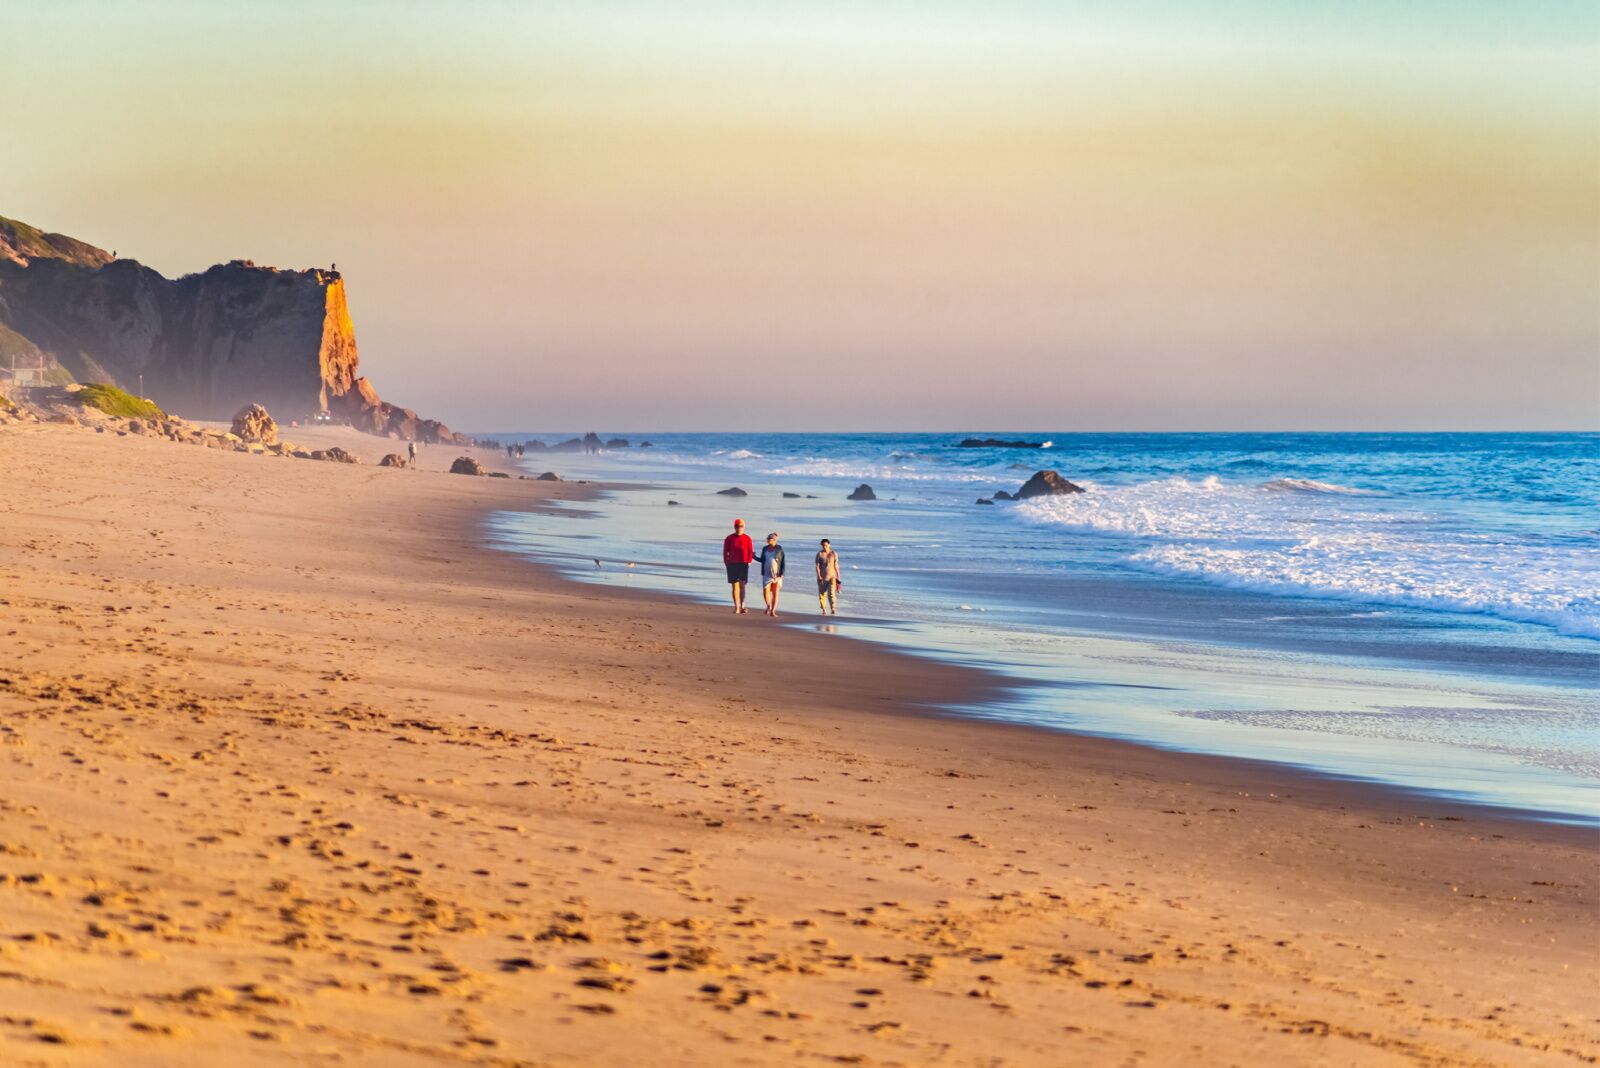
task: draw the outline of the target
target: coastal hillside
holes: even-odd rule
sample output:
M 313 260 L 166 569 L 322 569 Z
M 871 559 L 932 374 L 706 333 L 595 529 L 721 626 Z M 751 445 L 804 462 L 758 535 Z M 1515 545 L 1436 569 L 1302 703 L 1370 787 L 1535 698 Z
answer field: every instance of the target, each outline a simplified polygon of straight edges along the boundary
M 114 256 L 104 250 L 65 235 L 45 232 L 21 222 L 0 217 L 0 260 L 25 267 L 34 258 L 51 258 L 86 267 L 97 268 L 111 262 Z
M 358 374 L 357 344 L 341 275 L 329 269 L 282 270 L 239 259 L 173 280 L 148 267 L 64 235 L 45 232 L 14 220 L 0 220 L 0 356 L 51 360 L 78 381 L 106 382 L 142 392 L 171 412 L 197 419 L 227 419 L 246 404 L 259 403 L 288 420 L 326 412 L 363 430 L 398 438 L 451 441 L 456 437 L 442 424 L 380 399 L 375 388 Z

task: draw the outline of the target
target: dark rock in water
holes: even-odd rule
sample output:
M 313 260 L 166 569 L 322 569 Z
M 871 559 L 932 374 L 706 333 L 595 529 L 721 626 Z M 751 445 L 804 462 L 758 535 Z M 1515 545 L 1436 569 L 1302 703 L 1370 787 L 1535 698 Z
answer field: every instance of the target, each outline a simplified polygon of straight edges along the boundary
M 544 442 L 536 440 L 531 440 L 522 444 L 525 451 L 541 451 L 549 448 Z
M 1028 470 L 1030 465 L 1017 462 L 1007 465 L 1007 469 L 1012 470 L 1020 470 L 1024 471 Z
M 559 452 L 595 453 L 603 451 L 607 444 L 596 434 L 591 432 L 580 438 L 573 438 L 551 445 L 540 445 L 538 448 Z
M 848 495 L 847 499 L 857 501 L 862 501 L 877 500 L 876 494 L 868 484 L 863 483 Z
M 488 473 L 481 463 L 473 457 L 463 456 L 453 461 L 450 469 L 450 473 L 482 476 Z
M 807 494 L 805 499 L 817 499 L 817 495 Z
M 666 502 L 668 506 L 680 506 L 680 502 L 673 500 L 669 500 Z
M 639 448 L 649 448 L 654 447 L 652 442 L 647 440 L 640 443 Z
M 1016 498 L 1008 491 L 1002 490 L 1000 491 L 996 491 L 993 495 L 993 500 L 997 501 L 1004 500 L 1012 500 Z
M 349 464 L 358 464 L 362 462 L 355 456 L 346 451 L 342 447 L 334 446 L 326 450 L 323 456 L 325 461 Z
M 788 499 L 798 499 L 802 496 L 800 494 L 786 491 L 782 495 L 783 498 Z
M 980 497 L 974 502 L 978 505 L 986 505 L 991 506 L 995 503 L 992 499 Z
M 609 449 L 614 448 L 626 448 L 630 447 L 630 443 L 628 439 L 622 438 L 614 438 L 605 441 L 605 447 Z
M 1043 448 L 1043 442 L 1032 442 L 1017 440 L 1008 440 L 989 438 L 980 439 L 974 438 L 968 438 L 961 441 L 957 447 L 964 448 L 1000 448 L 1023 449 L 1038 449 Z
M 1043 470 L 1035 473 L 1018 491 L 1015 499 L 1026 499 L 1039 496 L 1073 494 L 1085 492 L 1082 488 L 1065 479 L 1053 470 Z
M 744 497 L 748 496 L 747 492 L 738 487 L 730 487 L 730 488 L 718 491 L 717 494 L 732 497 Z
M 384 455 L 380 461 L 379 466 L 389 468 L 405 468 L 408 462 L 400 455 L 391 453 Z

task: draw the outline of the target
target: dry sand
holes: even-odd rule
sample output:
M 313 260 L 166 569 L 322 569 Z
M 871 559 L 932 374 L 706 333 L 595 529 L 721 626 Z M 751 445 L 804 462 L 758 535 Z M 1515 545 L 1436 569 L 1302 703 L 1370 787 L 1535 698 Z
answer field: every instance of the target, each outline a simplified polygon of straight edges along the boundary
M 58 426 L 8 424 L 0 437 L 0 1063 L 57 1065 L 448 1064 L 625 1065 L 1590 1064 L 1599 1050 L 1595 835 L 1298 777 L 1273 768 L 919 714 L 915 705 L 983 688 L 983 677 L 767 621 L 564 583 L 538 568 L 478 546 L 475 526 L 487 508 L 530 508 L 583 487 L 338 465 L 213 451 Z M 338 442 L 373 459 L 392 444 L 321 428 L 291 435 L 311 448 Z M 782 666 L 758 679 L 737 644 L 759 632 Z M 432 447 L 423 456 L 437 468 L 461 451 Z

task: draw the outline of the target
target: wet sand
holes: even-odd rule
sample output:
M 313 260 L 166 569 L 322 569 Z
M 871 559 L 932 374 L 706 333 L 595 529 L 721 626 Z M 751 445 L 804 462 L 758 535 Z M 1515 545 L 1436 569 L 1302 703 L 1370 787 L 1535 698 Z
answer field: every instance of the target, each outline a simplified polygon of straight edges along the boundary
M 483 514 L 585 493 L 584 486 L 443 475 L 458 450 L 425 449 L 425 471 L 399 471 L 220 452 L 51 425 L 0 426 L 0 1064 L 1005 1064 L 1591 1064 L 1600 1050 L 1595 832 L 1532 823 L 1262 766 L 924 714 L 925 704 L 980 698 L 993 679 L 810 631 L 562 580 L 479 543 Z M 323 428 L 290 432 L 296 443 L 382 455 L 393 443 Z

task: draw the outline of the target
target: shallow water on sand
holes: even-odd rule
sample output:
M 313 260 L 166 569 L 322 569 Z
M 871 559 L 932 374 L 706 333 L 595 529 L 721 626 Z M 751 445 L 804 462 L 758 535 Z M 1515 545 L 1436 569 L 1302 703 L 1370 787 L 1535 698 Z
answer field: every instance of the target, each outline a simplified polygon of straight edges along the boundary
M 995 669 L 1019 681 L 1009 698 L 960 713 L 1114 736 L 1175 748 L 1264 759 L 1562 818 L 1600 819 L 1600 644 L 1591 637 L 1600 602 L 1594 486 L 1600 483 L 1600 439 L 1592 435 L 1521 436 L 1225 435 L 1054 435 L 1052 450 L 953 450 L 954 435 L 655 436 L 656 447 L 585 455 L 528 453 L 528 470 L 650 485 L 614 492 L 570 515 L 501 515 L 490 524 L 495 544 L 558 564 L 572 577 L 724 602 L 718 543 L 737 513 L 758 537 L 779 530 L 791 561 L 784 601 L 788 621 Z M 976 489 L 1015 488 L 1033 469 L 1047 465 L 1088 486 L 1089 493 L 1020 504 L 974 505 Z M 845 569 L 844 615 L 819 623 L 810 562 L 818 537 L 831 536 Z M 1497 450 L 1514 486 L 1469 489 L 1485 450 Z M 863 504 L 842 498 L 862 478 L 884 499 Z M 735 500 L 714 493 L 736 483 L 750 494 Z

